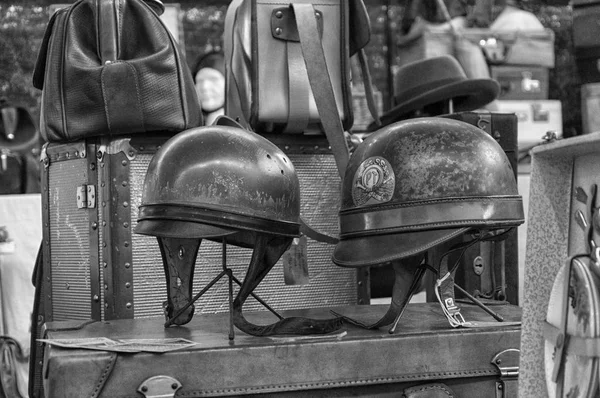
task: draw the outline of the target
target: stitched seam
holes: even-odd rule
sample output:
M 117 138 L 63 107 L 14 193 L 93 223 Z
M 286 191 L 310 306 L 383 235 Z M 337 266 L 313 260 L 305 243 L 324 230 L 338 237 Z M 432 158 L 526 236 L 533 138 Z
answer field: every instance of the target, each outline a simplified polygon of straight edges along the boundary
M 111 372 L 113 366 L 116 361 L 117 357 L 117 354 L 111 354 L 109 363 L 108 363 L 103 372 L 97 384 L 95 389 L 93 390 L 92 397 L 97 397 L 99 392 L 101 391 L 105 383 L 106 379 Z
M 135 82 L 136 90 L 136 100 L 138 104 L 139 115 L 142 122 L 142 127 L 144 131 L 146 130 L 145 125 L 144 115 L 142 109 L 143 109 L 142 104 L 140 99 L 141 97 L 139 82 L 137 71 L 130 63 L 124 61 L 123 63 L 129 67 L 132 71 L 135 77 L 134 82 Z
M 419 388 L 413 388 L 413 391 L 418 392 L 420 392 L 432 390 L 440 390 L 445 392 L 450 396 L 448 397 L 453 398 L 454 396 L 451 392 L 450 390 L 441 385 L 428 385 L 426 386 L 422 386 Z
M 103 77 L 105 71 L 108 66 L 102 69 L 101 76 L 101 83 L 103 99 L 104 105 L 105 115 L 107 123 L 107 127 L 110 132 L 111 129 L 110 120 L 109 116 L 109 112 L 106 98 L 106 94 L 105 85 Z
M 118 24 L 117 39 L 116 47 L 117 52 L 114 56 L 118 59 L 119 58 L 121 37 L 122 35 L 122 23 L 124 11 L 124 2 L 119 0 L 117 0 L 118 2 L 118 8 L 119 8 L 118 12 L 116 16 Z
M 472 229 L 477 229 L 489 227 L 497 228 L 514 226 L 515 222 L 522 221 L 525 219 L 517 219 L 511 218 L 509 219 L 496 219 L 492 221 L 483 222 L 477 219 L 455 221 L 440 223 L 418 224 L 400 227 L 396 227 L 373 229 L 355 232 L 349 232 L 340 234 L 340 237 L 347 239 L 358 238 L 367 236 L 409 232 L 413 233 L 430 231 L 431 227 L 460 227 Z M 419 227 L 418 229 L 414 227 Z
M 279 391 L 284 391 L 293 388 L 300 389 L 325 387 L 350 386 L 384 383 L 390 383 L 398 381 L 415 380 L 422 379 L 422 376 L 435 377 L 455 378 L 461 376 L 469 377 L 494 376 L 498 376 L 497 371 L 491 370 L 482 370 L 480 371 L 439 372 L 422 374 L 414 374 L 399 376 L 375 378 L 363 380 L 359 380 L 332 382 L 321 382 L 283 385 L 276 385 L 222 389 L 207 390 L 187 391 L 182 396 L 192 397 L 197 395 L 224 394 L 246 392 L 274 390 Z

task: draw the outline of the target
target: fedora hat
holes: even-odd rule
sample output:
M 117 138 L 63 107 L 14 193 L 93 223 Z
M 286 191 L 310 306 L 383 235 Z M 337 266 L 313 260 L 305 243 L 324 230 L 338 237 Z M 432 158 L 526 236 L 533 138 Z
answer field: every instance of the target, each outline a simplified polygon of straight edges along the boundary
M 496 99 L 500 91 L 499 83 L 492 79 L 469 79 L 458 61 L 453 56 L 445 55 L 417 61 L 403 65 L 397 72 L 395 80 L 394 100 L 395 106 L 380 117 L 382 126 L 401 120 L 410 113 L 429 105 L 452 99 L 454 112 L 469 111 L 480 108 Z M 372 122 L 367 129 L 372 131 L 381 127 Z

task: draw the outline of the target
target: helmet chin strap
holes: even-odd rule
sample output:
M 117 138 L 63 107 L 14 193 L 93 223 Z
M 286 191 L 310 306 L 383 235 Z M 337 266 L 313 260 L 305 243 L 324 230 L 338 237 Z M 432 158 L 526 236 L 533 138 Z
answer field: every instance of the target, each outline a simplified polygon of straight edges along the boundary
M 452 327 L 470 327 L 497 326 L 497 322 L 469 322 L 465 321 L 455 301 L 454 288 L 456 287 L 472 301 L 499 321 L 504 321 L 501 317 L 490 310 L 482 303 L 455 284 L 453 274 L 466 250 L 473 245 L 483 240 L 499 240 L 504 239 L 509 231 L 504 231 L 498 234 L 494 234 L 487 231 L 479 231 L 472 240 L 456 244 L 443 254 L 437 269 L 427 264 L 419 257 L 412 257 L 392 262 L 395 275 L 391 303 L 385 315 L 378 321 L 371 324 L 344 316 L 332 311 L 336 315 L 341 317 L 348 323 L 367 329 L 373 329 L 393 324 L 388 333 L 394 333 L 401 317 L 407 305 L 420 286 L 420 282 L 424 274 L 428 269 L 436 274 L 437 278 L 435 286 L 435 292 L 444 314 Z M 460 255 L 451 268 L 448 267 L 449 254 L 460 250 Z M 418 266 L 414 261 L 420 261 Z
M 421 280 L 427 268 L 423 260 L 419 257 L 411 257 L 397 261 L 393 261 L 392 264 L 395 274 L 391 303 L 385 315 L 378 321 L 374 323 L 368 323 L 347 317 L 332 311 L 336 315 L 341 317 L 348 323 L 367 329 L 374 329 L 395 323 L 395 325 L 402 315 L 408 303 L 419 288 Z
M 253 253 L 249 267 L 241 287 L 233 303 L 233 321 L 235 326 L 245 333 L 256 336 L 325 334 L 338 330 L 343 324 L 341 318 L 325 319 L 315 319 L 300 317 L 284 318 L 270 325 L 256 325 L 246 320 L 242 312 L 243 305 L 248 297 L 264 278 L 288 248 L 291 242 L 289 238 L 270 237 L 264 234 L 257 234 Z

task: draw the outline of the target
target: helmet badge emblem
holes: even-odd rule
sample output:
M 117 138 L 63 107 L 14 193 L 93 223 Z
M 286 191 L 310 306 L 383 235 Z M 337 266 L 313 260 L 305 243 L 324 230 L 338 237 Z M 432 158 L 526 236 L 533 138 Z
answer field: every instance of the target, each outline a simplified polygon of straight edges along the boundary
M 359 206 L 389 202 L 392 198 L 395 187 L 395 177 L 390 163 L 386 159 L 376 156 L 364 160 L 356 171 L 353 181 L 352 192 L 352 196 L 355 206 Z

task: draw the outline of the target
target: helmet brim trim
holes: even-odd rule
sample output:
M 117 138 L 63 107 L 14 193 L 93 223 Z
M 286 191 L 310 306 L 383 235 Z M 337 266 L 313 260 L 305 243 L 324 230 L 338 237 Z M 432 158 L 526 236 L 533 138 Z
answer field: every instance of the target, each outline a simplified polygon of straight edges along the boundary
M 226 230 L 236 230 L 234 231 L 246 230 L 284 236 L 296 237 L 300 235 L 300 224 L 276 219 L 269 219 L 252 215 L 232 212 L 228 211 L 223 208 L 215 208 L 194 206 L 172 203 L 174 204 L 150 205 L 141 205 L 139 209 L 138 222 L 153 220 L 177 221 L 195 223 L 212 226 Z
M 239 232 L 238 230 L 211 225 L 185 221 L 171 220 L 140 220 L 135 228 L 135 233 L 166 238 L 211 238 L 225 236 Z
M 352 238 L 340 241 L 335 247 L 332 259 L 335 264 L 345 267 L 359 267 L 381 265 L 391 261 L 409 257 L 423 252 L 431 248 L 463 234 L 472 228 L 459 228 L 457 229 L 447 229 L 416 232 L 387 234 Z

